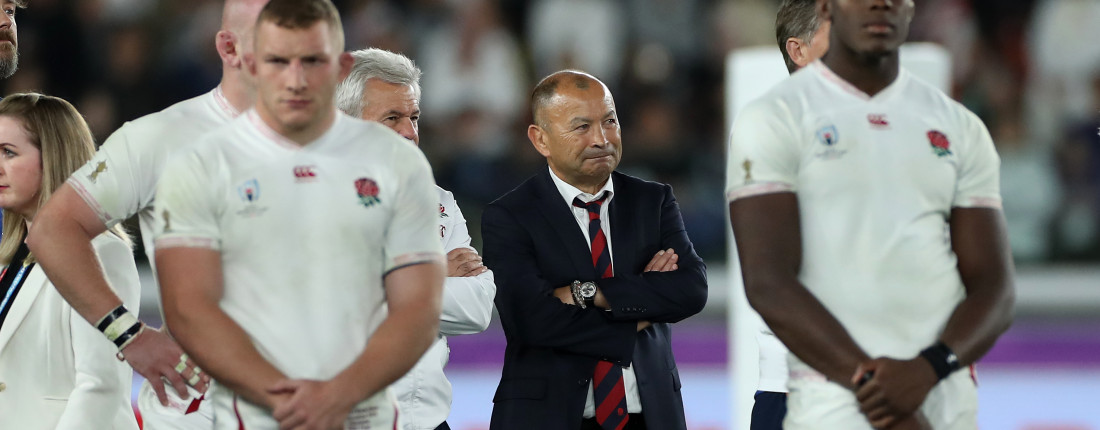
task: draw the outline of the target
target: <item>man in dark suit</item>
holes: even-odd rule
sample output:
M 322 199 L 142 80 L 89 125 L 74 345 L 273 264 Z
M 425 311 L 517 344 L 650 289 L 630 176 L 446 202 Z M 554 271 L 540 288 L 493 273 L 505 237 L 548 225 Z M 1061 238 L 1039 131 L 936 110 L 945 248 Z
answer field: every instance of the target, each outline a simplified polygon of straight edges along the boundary
M 488 206 L 483 213 L 484 262 L 497 274 L 498 292 L 495 301 L 508 342 L 501 382 L 495 395 L 491 429 L 555 430 L 638 429 L 676 430 L 686 428 L 679 376 L 671 349 L 671 324 L 701 311 L 707 299 L 705 265 L 696 254 L 686 232 L 671 187 L 614 172 L 621 156 L 621 132 L 613 98 L 606 86 L 592 75 L 576 71 L 561 71 L 544 78 L 532 93 L 533 124 L 527 134 L 535 148 L 547 159 L 549 167 Z

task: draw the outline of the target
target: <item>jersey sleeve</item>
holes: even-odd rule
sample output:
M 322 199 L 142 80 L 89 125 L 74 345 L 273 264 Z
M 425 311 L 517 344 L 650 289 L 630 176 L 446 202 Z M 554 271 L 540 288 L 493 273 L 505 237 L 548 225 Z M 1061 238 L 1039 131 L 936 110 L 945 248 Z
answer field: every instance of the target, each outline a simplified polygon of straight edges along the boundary
M 966 112 L 966 123 L 963 127 L 966 151 L 959 154 L 958 178 L 952 207 L 965 208 L 979 208 L 983 207 L 1000 209 L 1001 205 L 999 169 L 1000 161 L 989 132 L 985 126 L 977 116 L 970 112 Z
M 221 234 L 217 216 L 224 210 L 219 206 L 225 201 L 219 197 L 225 194 L 212 183 L 212 178 L 218 178 L 217 172 L 204 164 L 197 151 L 189 150 L 171 159 L 168 163 L 158 185 L 155 204 L 154 241 L 156 250 L 179 247 L 206 248 L 220 250 Z
M 390 225 L 386 232 L 384 251 L 385 258 L 384 273 L 406 266 L 426 262 L 443 261 L 442 243 L 438 235 L 439 194 L 436 189 L 432 172 L 423 153 L 417 148 L 402 142 L 395 149 L 395 165 L 398 182 Z
M 132 216 L 151 203 L 156 188 L 156 180 L 143 171 L 141 167 L 149 165 L 148 156 L 132 139 L 135 129 L 131 123 L 127 123 L 108 138 L 93 158 L 71 175 L 67 182 L 73 187 L 85 202 L 98 216 L 101 221 L 109 228 Z
M 790 116 L 777 100 L 751 102 L 737 117 L 730 134 L 727 156 L 726 198 L 728 202 L 755 195 L 786 191 L 795 191 L 800 159 L 796 136 L 793 131 L 796 124 L 788 120 Z

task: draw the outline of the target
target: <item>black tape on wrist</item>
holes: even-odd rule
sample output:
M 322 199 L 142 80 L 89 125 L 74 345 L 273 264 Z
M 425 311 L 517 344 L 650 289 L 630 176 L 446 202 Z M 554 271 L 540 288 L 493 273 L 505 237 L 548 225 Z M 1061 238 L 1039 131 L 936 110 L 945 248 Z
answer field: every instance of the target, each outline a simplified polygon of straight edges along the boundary
M 99 331 L 103 332 L 119 317 L 128 312 L 124 305 L 120 305 L 101 318 L 96 327 Z
M 129 328 L 121 335 L 116 339 L 114 341 L 115 345 L 121 349 L 123 345 L 127 343 L 128 340 L 136 335 L 140 331 L 143 323 L 139 322 L 134 324 Z
M 920 356 L 930 363 L 939 380 L 942 380 L 961 367 L 957 357 L 953 351 L 945 344 L 941 341 L 936 343 L 920 352 Z

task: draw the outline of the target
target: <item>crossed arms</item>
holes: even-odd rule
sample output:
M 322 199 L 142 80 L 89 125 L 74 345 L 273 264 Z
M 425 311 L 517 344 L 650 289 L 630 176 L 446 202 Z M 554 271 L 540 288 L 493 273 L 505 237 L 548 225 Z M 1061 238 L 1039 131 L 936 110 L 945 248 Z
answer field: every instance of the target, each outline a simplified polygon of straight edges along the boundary
M 671 190 L 666 187 L 660 222 L 660 234 L 650 251 L 674 249 L 676 270 L 665 272 L 652 271 L 641 273 L 644 267 L 656 267 L 652 258 L 639 262 L 615 261 L 615 278 L 587 279 L 597 283 L 610 312 L 595 308 L 584 309 L 564 303 L 558 298 L 572 281 L 567 274 L 547 272 L 560 269 L 540 260 L 540 256 L 562 252 L 561 241 L 550 232 L 533 232 L 520 223 L 513 209 L 498 203 L 486 207 L 482 218 L 486 260 L 496 274 L 498 290 L 496 299 L 497 309 L 510 341 L 534 347 L 553 348 L 572 353 L 608 359 L 624 365 L 629 364 L 637 331 L 646 327 L 646 323 L 677 322 L 700 311 L 706 302 L 707 288 L 704 265 L 691 246 Z M 624 233 L 636 225 L 614 226 Z M 649 243 L 638 245 L 640 249 L 650 249 Z

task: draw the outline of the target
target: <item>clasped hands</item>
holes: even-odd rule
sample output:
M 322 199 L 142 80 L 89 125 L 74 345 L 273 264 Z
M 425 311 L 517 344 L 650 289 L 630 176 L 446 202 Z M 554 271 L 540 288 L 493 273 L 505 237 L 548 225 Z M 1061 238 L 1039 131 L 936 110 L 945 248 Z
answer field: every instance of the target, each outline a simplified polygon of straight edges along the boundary
M 860 363 L 849 382 L 854 390 L 862 412 L 867 418 L 874 428 L 887 430 L 931 430 L 930 425 L 919 410 L 929 392 L 937 383 L 938 379 L 931 365 L 923 358 L 919 356 L 908 360 L 899 360 L 887 358 L 878 358 Z M 868 371 L 872 376 L 861 384 L 860 381 Z
M 678 270 L 678 256 L 673 248 L 659 251 L 653 256 L 643 271 L 644 272 L 666 272 Z M 577 305 L 573 298 L 571 285 L 555 288 L 552 294 L 564 304 L 573 305 Z M 609 309 L 610 305 L 601 291 L 598 288 L 592 302 L 595 307 L 603 309 Z M 650 326 L 651 323 L 647 321 L 639 321 L 637 330 L 640 331 Z

